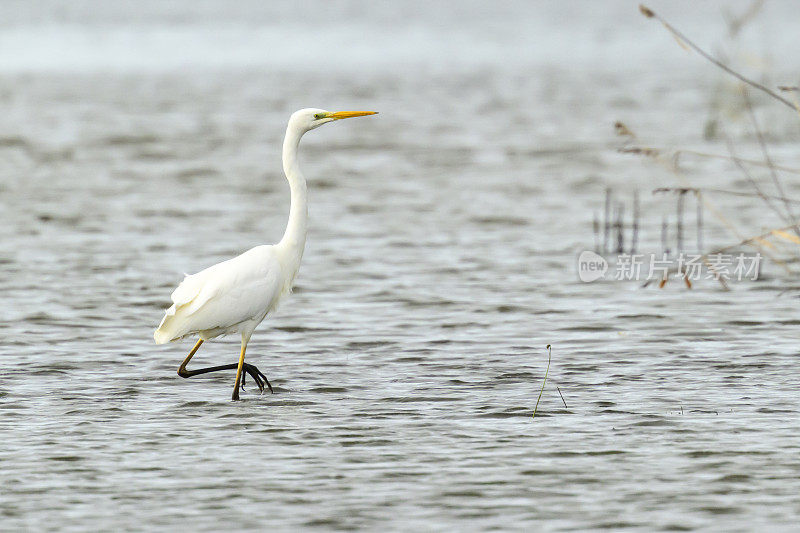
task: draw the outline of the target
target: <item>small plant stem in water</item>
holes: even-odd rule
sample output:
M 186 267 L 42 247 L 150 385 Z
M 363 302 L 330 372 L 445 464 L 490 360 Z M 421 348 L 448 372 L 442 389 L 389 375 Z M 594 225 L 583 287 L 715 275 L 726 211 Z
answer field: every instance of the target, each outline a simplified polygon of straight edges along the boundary
M 567 408 L 568 410 L 568 407 L 564 399 L 562 393 L 561 395 L 560 389 L 558 386 L 557 389 L 561 398 L 563 403 L 564 403 L 566 409 Z
M 603 244 L 603 253 L 609 253 L 610 222 L 611 211 L 611 203 L 612 193 L 610 188 L 607 188 L 605 192 L 604 215 Z
M 684 193 L 679 193 L 677 200 L 677 215 L 676 238 L 676 249 L 678 254 L 680 254 L 684 251 L 683 234 L 683 230 L 684 226 L 683 222 L 684 204 Z
M 631 255 L 635 254 L 638 242 L 639 230 L 640 209 L 639 198 L 639 193 L 638 189 L 634 191 L 633 218 L 633 224 L 631 242 L 630 253 Z
M 548 351 L 548 362 L 541 390 L 536 403 L 532 418 L 535 418 L 536 413 L 538 408 L 539 402 L 541 398 L 546 382 L 549 371 L 549 369 L 551 358 L 551 345 L 547 344 L 546 348 Z

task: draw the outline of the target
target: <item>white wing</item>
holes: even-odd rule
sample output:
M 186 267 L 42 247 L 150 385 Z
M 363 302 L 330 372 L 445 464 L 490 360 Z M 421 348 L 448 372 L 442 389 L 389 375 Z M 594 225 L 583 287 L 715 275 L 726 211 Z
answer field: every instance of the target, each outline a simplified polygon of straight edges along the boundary
M 156 342 L 160 344 L 197 332 L 215 330 L 223 331 L 244 322 L 257 319 L 256 325 L 277 304 L 285 285 L 281 264 L 272 246 L 258 246 L 234 258 L 214 265 L 198 273 L 186 277 L 171 295 L 173 305 L 167 310 L 165 316 L 154 335 Z

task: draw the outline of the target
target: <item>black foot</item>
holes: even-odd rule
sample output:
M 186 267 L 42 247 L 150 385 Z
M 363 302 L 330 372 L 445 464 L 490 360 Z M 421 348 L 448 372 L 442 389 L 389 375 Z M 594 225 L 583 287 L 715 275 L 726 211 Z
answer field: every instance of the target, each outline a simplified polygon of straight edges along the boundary
M 243 366 L 243 373 L 241 379 L 241 389 L 244 390 L 246 375 L 249 374 L 257 384 L 261 393 L 263 393 L 265 384 L 269 388 L 270 392 L 274 394 L 273 388 L 265 375 L 252 364 L 244 363 Z

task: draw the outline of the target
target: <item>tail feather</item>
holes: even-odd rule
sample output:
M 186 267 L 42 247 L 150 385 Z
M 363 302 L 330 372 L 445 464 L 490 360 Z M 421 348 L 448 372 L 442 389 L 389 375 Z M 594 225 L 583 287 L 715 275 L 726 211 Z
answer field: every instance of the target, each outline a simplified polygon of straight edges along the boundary
M 202 272 L 194 275 L 187 275 L 171 295 L 173 305 L 165 311 L 165 315 L 160 324 L 154 333 L 154 339 L 157 344 L 162 344 L 179 339 L 189 333 L 186 327 L 186 318 L 195 311 L 193 304 L 198 301 L 198 297 L 204 287 L 204 282 L 210 270 L 209 268 Z
M 163 344 L 177 339 L 183 336 L 178 330 L 179 326 L 178 321 L 176 320 L 176 306 L 174 305 L 166 311 L 165 315 L 160 324 L 154 333 L 154 339 L 157 344 Z

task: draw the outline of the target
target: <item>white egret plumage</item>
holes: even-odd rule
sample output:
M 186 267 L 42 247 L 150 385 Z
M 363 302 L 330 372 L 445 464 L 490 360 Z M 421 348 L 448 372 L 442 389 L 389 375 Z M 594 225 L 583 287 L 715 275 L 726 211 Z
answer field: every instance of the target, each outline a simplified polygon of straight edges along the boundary
M 283 168 L 290 186 L 291 200 L 289 219 L 282 239 L 277 244 L 257 246 L 234 258 L 221 262 L 185 278 L 171 295 L 172 303 L 154 334 L 156 343 L 161 344 L 196 334 L 200 338 L 178 369 L 178 374 L 185 378 L 200 374 L 237 368 L 232 400 L 239 400 L 239 389 L 244 383 L 243 371 L 252 377 L 263 393 L 264 383 L 273 391 L 265 375 L 254 366 L 244 362 L 246 347 L 255 328 L 291 289 L 303 255 L 307 231 L 307 182 L 298 168 L 297 153 L 300 140 L 305 133 L 326 123 L 341 119 L 370 115 L 376 112 L 330 112 L 320 109 L 302 109 L 291 115 L 285 135 L 282 154 Z M 211 367 L 190 371 L 185 368 L 204 341 L 230 333 L 241 333 L 241 349 L 238 363 Z

